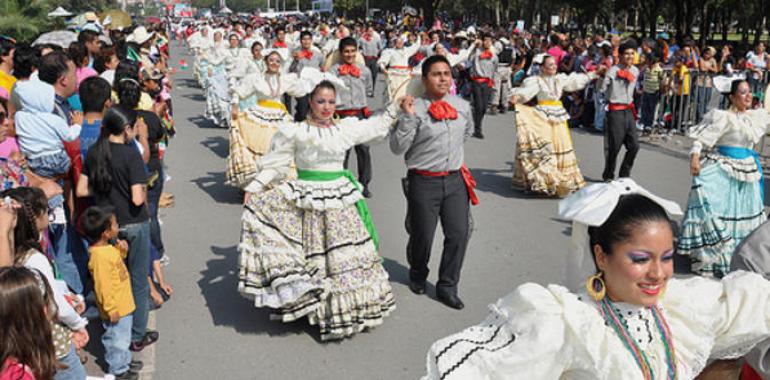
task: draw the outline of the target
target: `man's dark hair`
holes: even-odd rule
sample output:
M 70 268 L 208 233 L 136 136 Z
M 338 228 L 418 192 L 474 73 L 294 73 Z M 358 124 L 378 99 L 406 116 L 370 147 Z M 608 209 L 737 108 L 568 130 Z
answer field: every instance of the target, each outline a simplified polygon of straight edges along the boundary
M 13 59 L 14 71 L 14 76 L 18 78 L 29 78 L 37 66 L 38 68 L 40 57 L 40 51 L 26 43 L 21 43 L 16 46 Z
M 102 112 L 104 109 L 104 105 L 111 96 L 112 87 L 108 81 L 98 76 L 94 76 L 86 79 L 79 85 L 79 93 L 82 106 L 84 112 Z
M 84 44 L 88 42 L 92 42 L 94 40 L 99 38 L 99 34 L 92 30 L 82 30 L 78 36 L 78 42 L 82 44 Z
M 619 53 L 622 54 L 627 50 L 631 49 L 632 50 L 636 50 L 638 46 L 635 40 L 631 39 L 628 39 L 619 46 Z
M 16 45 L 14 41 L 8 38 L 0 37 L 0 56 L 5 56 L 9 55 L 11 51 L 15 48 L 15 44 Z
M 339 43 L 339 51 L 342 52 L 346 46 L 354 46 L 357 50 L 357 43 L 355 39 L 351 37 L 346 37 L 342 39 L 341 39 Z
M 447 64 L 451 70 L 451 65 L 446 57 L 439 55 L 433 55 L 425 60 L 422 66 L 422 77 L 426 79 L 433 65 L 437 64 L 442 62 Z
M 68 63 L 72 60 L 62 51 L 54 51 L 41 58 L 38 70 L 39 79 L 46 83 L 53 85 L 58 81 L 58 79 L 65 75 L 69 69 Z
M 104 232 L 110 228 L 111 224 L 111 218 L 114 213 L 112 208 L 108 207 L 90 206 L 83 214 L 80 219 L 82 227 L 86 235 L 92 243 L 100 240 Z
M 116 55 L 116 51 L 114 47 L 110 46 L 108 47 L 102 47 L 100 50 L 100 54 L 94 58 L 93 67 L 98 73 L 102 73 L 107 70 L 106 64 L 110 61 L 111 57 Z
M 309 31 L 305 30 L 300 33 L 300 39 L 301 41 L 304 37 L 308 36 L 312 38 L 312 33 Z

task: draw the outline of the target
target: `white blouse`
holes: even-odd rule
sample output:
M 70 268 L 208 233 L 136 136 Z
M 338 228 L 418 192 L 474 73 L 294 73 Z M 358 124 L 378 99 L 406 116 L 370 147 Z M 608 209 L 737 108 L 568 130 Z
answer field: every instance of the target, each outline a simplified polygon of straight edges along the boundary
M 274 181 L 279 181 L 287 177 L 291 171 L 291 163 L 295 162 L 297 170 L 340 171 L 344 169 L 343 165 L 346 151 L 356 145 L 367 143 L 384 138 L 397 120 L 396 109 L 398 105 L 394 103 L 382 114 L 363 120 L 355 118 L 343 118 L 332 127 L 324 128 L 311 125 L 305 122 L 286 122 L 279 125 L 278 130 L 272 139 L 270 152 L 257 161 L 258 174 L 254 182 L 245 189 L 249 192 L 255 192 Z
M 411 46 L 405 46 L 401 49 L 391 48 L 385 49 L 382 53 L 377 63 L 380 68 L 384 71 L 390 66 L 398 66 L 407 67 L 409 66 L 408 61 L 410 57 L 417 53 L 420 46 L 419 44 L 414 44 Z
M 691 154 L 700 153 L 703 148 L 710 149 L 716 146 L 732 146 L 752 149 L 761 139 L 770 127 L 770 115 L 767 110 L 761 108 L 742 112 L 738 112 L 734 110 L 721 110 L 715 109 L 706 114 L 700 124 L 690 129 L 689 136 L 694 139 Z
M 431 348 L 427 358 L 427 379 L 464 379 L 491 380 L 518 379 L 643 380 L 643 375 L 630 352 L 612 328 L 607 325 L 593 301 L 569 292 L 566 288 L 555 285 L 545 287 L 529 282 L 490 306 L 491 313 L 482 323 L 436 342 Z M 676 360 L 677 379 L 692 380 L 703 370 L 709 359 L 730 359 L 743 356 L 756 344 L 770 336 L 770 283 L 757 274 L 738 271 L 719 281 L 698 277 L 683 280 L 672 279 L 659 305 L 671 330 Z M 624 315 L 630 335 L 645 352 L 656 379 L 665 379 L 667 367 L 665 349 L 658 329 L 648 310 L 625 304 L 617 304 L 619 312 Z
M 586 74 L 580 73 L 573 73 L 568 75 L 563 73 L 550 76 L 539 75 L 526 78 L 520 87 L 512 88 L 512 93 L 518 96 L 518 103 L 525 103 L 537 96 L 537 101 L 558 101 L 561 99 L 563 92 L 571 92 L 580 90 L 586 87 L 592 80 L 596 79 L 596 73 L 590 73 Z

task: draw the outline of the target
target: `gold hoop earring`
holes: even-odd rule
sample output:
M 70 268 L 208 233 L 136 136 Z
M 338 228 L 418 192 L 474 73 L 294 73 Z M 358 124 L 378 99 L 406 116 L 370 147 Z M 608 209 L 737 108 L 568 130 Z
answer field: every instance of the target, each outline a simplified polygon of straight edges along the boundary
M 590 297 L 596 301 L 602 300 L 606 295 L 606 288 L 605 283 L 603 279 L 603 272 L 600 271 L 596 274 L 589 277 L 585 284 L 587 292 Z

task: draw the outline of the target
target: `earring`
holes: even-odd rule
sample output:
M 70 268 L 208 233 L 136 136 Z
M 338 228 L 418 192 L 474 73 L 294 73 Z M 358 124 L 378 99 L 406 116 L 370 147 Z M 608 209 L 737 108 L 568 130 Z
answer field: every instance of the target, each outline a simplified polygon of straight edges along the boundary
M 606 287 L 603 278 L 603 272 L 600 271 L 596 274 L 589 277 L 585 284 L 588 295 L 596 301 L 600 301 L 605 297 L 606 293 Z

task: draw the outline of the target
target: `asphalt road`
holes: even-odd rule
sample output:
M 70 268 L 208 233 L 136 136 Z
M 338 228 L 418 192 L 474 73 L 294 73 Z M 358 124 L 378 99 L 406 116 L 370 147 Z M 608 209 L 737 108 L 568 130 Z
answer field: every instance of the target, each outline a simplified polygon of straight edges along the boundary
M 369 205 L 381 239 L 381 251 L 396 295 L 397 309 L 380 327 L 341 342 L 321 343 L 316 329 L 303 321 L 287 324 L 270 321 L 267 310 L 257 309 L 237 291 L 238 249 L 241 207 L 240 192 L 223 184 L 228 146 L 227 130 L 216 128 L 202 118 L 205 102 L 202 90 L 194 87 L 190 69 L 177 72 L 173 96 L 178 135 L 172 142 L 165 160 L 172 178 L 166 189 L 176 195 L 176 207 L 164 212 L 162 232 L 171 262 L 165 272 L 175 290 L 172 300 L 156 313 L 160 340 L 156 346 L 155 379 L 417 379 L 425 372 L 425 355 L 431 342 L 484 319 L 486 306 L 524 282 L 560 283 L 569 241 L 569 224 L 556 220 L 557 200 L 530 197 L 510 188 L 515 132 L 512 114 L 485 117 L 485 140 L 472 139 L 466 143 L 466 159 L 477 181 L 481 204 L 472 209 L 476 227 L 469 245 L 460 285 L 460 295 L 467 307 L 461 311 L 451 310 L 434 300 L 434 288 L 429 286 L 427 296 L 414 296 L 408 289 L 404 223 L 406 206 L 399 179 L 406 173 L 402 157 L 394 156 L 383 142 L 373 147 L 374 177 Z M 637 158 L 632 177 L 654 193 L 685 205 L 690 183 L 687 162 L 662 150 L 643 147 Z M 588 180 L 600 179 L 603 166 L 602 136 L 579 130 L 572 133 L 581 169 Z M 438 228 L 429 282 L 435 284 L 442 239 Z M 380 75 L 376 99 L 369 104 L 376 110 L 382 107 L 381 95 L 384 83 Z M 181 58 L 191 61 L 173 41 L 175 67 Z

